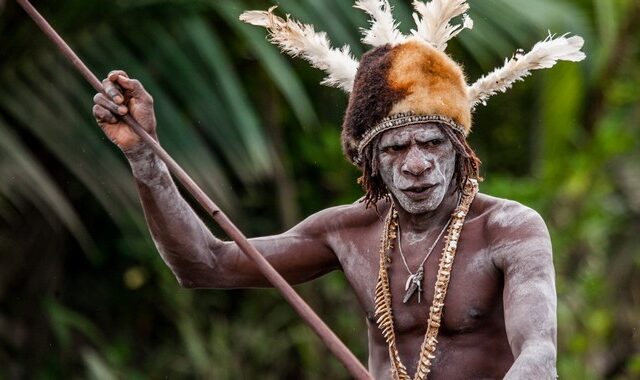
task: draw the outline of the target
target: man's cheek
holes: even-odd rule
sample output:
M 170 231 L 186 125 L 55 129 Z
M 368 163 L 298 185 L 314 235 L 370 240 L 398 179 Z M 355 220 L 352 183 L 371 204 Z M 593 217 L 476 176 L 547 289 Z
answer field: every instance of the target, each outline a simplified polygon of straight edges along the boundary
M 455 165 L 456 159 L 454 154 L 453 157 L 448 157 L 444 160 L 442 160 L 442 163 L 440 167 L 444 182 L 448 182 L 453 176 L 453 174 L 455 170 Z

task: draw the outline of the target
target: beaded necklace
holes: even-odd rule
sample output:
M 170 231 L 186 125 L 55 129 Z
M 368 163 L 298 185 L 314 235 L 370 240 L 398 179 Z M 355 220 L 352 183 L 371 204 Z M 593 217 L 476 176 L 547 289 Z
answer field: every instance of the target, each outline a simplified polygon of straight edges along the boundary
M 436 348 L 438 331 L 440 326 L 444 302 L 450 279 L 453 262 L 457 248 L 458 241 L 470 206 L 478 190 L 477 180 L 468 180 L 465 185 L 460 203 L 453 212 L 445 240 L 445 245 L 440 261 L 435 285 L 433 301 L 430 310 L 426 333 L 422 345 L 414 380 L 426 380 L 430 369 Z M 398 214 L 396 209 L 392 206 L 385 220 L 380 249 L 380 266 L 377 284 L 375 290 L 375 314 L 378 326 L 388 344 L 392 379 L 397 380 L 411 380 L 405 367 L 401 362 L 397 348 L 394 329 L 388 268 L 391 263 L 390 253 L 393 248 L 393 242 L 397 237 Z

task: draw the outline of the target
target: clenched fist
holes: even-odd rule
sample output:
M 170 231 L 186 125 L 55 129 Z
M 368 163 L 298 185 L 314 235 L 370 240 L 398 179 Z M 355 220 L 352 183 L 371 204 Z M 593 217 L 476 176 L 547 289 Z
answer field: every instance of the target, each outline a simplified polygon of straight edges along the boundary
M 109 73 L 107 78 L 102 82 L 106 94 L 98 93 L 94 97 L 93 113 L 99 125 L 110 140 L 118 146 L 125 153 L 138 147 L 143 143 L 138 135 L 133 132 L 126 123 L 118 117 L 128 113 L 157 141 L 156 130 L 156 123 L 153 105 L 153 99 L 138 80 L 130 79 L 124 71 L 116 70 Z

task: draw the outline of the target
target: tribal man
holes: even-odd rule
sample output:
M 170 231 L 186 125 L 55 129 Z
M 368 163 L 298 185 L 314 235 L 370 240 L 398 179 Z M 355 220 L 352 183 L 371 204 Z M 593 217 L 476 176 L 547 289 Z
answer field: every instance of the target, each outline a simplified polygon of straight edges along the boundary
M 556 378 L 556 301 L 551 243 L 545 223 L 536 212 L 516 202 L 492 197 L 478 192 L 480 161 L 465 140 L 471 128 L 471 109 L 533 70 L 552 66 L 559 60 L 579 61 L 584 58 L 581 37 L 548 39 L 535 45 L 530 53 L 517 55 L 497 70 L 468 87 L 460 66 L 444 53 L 447 41 L 471 25 L 465 0 L 415 1 L 417 29 L 410 37 L 398 33 L 387 0 L 362 0 L 355 5 L 370 14 L 372 25 L 362 41 L 373 46 L 357 63 L 346 49 L 331 49 L 325 35 L 308 26 L 261 11 L 245 12 L 241 20 L 268 28 L 272 40 L 293 55 L 299 55 L 330 74 L 325 82 L 351 93 L 342 128 L 342 142 L 346 158 L 361 169 L 365 196 L 361 201 L 320 211 L 280 235 L 250 239 L 260 252 L 291 283 L 303 283 L 334 270 L 343 271 L 368 319 L 369 370 L 376 379 L 475 379 L 483 378 L 548 379 Z M 150 232 L 159 252 L 182 286 L 193 288 L 227 288 L 269 286 L 268 282 L 235 244 L 215 238 L 180 195 L 165 166 L 117 116 L 129 113 L 155 138 L 156 126 L 152 98 L 137 80 L 130 79 L 124 71 L 112 71 L 103 83 L 108 96 L 96 94 L 93 114 L 109 138 L 121 148 L 131 165 Z M 464 14 L 463 25 L 450 25 L 451 19 Z

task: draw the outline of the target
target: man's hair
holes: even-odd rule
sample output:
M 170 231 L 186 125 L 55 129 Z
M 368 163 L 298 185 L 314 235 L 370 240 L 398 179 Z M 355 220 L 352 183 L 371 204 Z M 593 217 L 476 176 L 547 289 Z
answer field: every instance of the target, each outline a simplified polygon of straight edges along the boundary
M 457 181 L 454 189 L 463 192 L 466 181 L 470 179 L 482 180 L 479 171 L 481 163 L 475 152 L 468 144 L 465 137 L 462 133 L 442 124 L 441 129 L 452 144 L 456 155 L 455 170 L 453 180 Z M 378 156 L 377 152 L 381 135 L 378 135 L 367 147 L 362 153 L 362 176 L 358 179 L 358 183 L 363 187 L 365 194 L 363 201 L 367 207 L 375 206 L 378 201 L 389 196 L 389 192 L 378 171 L 379 167 Z

